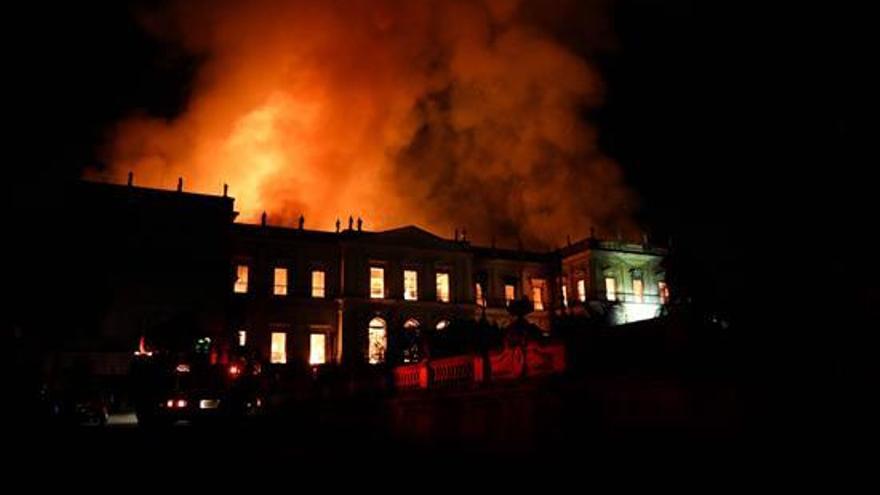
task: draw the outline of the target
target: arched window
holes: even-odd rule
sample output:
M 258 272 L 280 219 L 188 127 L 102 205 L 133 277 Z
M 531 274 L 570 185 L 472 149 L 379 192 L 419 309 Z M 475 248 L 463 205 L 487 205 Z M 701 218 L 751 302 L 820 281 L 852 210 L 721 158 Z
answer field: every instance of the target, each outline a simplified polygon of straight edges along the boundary
M 375 317 L 369 322 L 368 333 L 369 344 L 368 345 L 368 360 L 370 364 L 378 364 L 385 362 L 385 355 L 387 344 L 387 325 L 385 320 L 379 317 Z
M 441 331 L 445 329 L 449 326 L 450 323 L 449 320 L 443 320 L 439 321 L 436 325 L 436 330 Z
M 421 361 L 420 330 L 421 325 L 419 321 L 414 318 L 409 318 L 403 323 L 404 332 L 402 339 L 403 362 L 408 363 L 413 363 Z

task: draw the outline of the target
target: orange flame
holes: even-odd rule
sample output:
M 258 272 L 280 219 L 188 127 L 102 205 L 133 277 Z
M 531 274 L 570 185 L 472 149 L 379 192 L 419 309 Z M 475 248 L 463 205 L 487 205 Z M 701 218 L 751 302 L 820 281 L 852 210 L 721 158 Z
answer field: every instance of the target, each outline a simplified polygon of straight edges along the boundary
M 588 63 L 524 18 L 518 1 L 443 1 L 356 0 L 337 2 L 209 2 L 204 5 L 183 2 L 145 17 L 146 25 L 194 53 L 206 54 L 186 109 L 172 121 L 137 115 L 119 124 L 108 148 L 113 175 L 120 177 L 133 169 L 137 184 L 173 188 L 178 176 L 185 177 L 187 190 L 218 193 L 227 182 L 243 221 L 255 222 L 265 210 L 271 223 L 291 225 L 302 212 L 308 228 L 332 229 L 336 218 L 364 216 L 367 228 L 376 229 L 414 223 L 446 235 L 458 226 L 466 228 L 478 239 L 559 241 L 571 233 L 585 233 L 590 226 L 625 223 L 632 203 L 615 165 L 597 153 L 593 129 L 582 118 L 582 108 L 597 105 L 601 91 L 598 78 Z

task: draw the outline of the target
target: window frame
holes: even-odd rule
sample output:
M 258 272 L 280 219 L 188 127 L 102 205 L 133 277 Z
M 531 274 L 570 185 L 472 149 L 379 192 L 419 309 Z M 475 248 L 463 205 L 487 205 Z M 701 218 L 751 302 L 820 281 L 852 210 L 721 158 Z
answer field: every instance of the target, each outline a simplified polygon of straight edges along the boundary
M 435 291 L 436 301 L 442 303 L 450 303 L 452 300 L 452 294 L 451 273 L 447 270 L 437 270 L 435 274 Z M 440 284 L 441 279 L 445 277 L 445 298 L 441 297 Z
M 233 286 L 233 293 L 238 294 L 248 294 L 250 291 L 250 270 L 250 264 L 245 262 L 235 262 L 235 278 Z M 244 269 L 244 275 L 243 290 L 239 290 L 239 288 L 242 284 L 241 277 L 241 269 Z
M 273 276 L 272 295 L 278 297 L 287 297 L 290 293 L 290 270 L 285 265 L 275 265 L 273 268 Z M 284 275 L 284 282 L 282 286 L 278 282 L 278 276 L 280 270 Z M 279 288 L 283 288 L 283 292 L 279 292 Z
M 386 269 L 383 265 L 375 264 L 369 264 L 369 299 L 387 299 L 387 293 L 385 281 L 385 273 Z M 381 292 L 377 294 L 374 291 L 374 283 L 375 277 L 374 270 L 378 270 L 381 274 L 379 279 Z
M 313 299 L 327 299 L 327 273 L 325 269 L 321 268 L 313 268 L 310 272 L 310 297 Z M 321 290 L 320 295 L 316 295 L 316 274 L 321 273 Z
M 403 299 L 406 301 L 419 301 L 419 270 L 412 268 L 404 268 L 403 273 Z M 414 289 L 412 297 L 408 297 L 409 295 L 407 285 L 407 274 L 413 274 L 415 278 L 414 279 Z

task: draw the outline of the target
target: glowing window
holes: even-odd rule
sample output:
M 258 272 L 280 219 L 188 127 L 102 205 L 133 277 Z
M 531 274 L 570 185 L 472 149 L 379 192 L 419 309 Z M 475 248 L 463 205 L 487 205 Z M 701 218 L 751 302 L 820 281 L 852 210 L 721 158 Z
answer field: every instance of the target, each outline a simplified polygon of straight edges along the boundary
M 535 311 L 544 311 L 543 290 L 546 281 L 541 279 L 532 279 L 532 300 Z
M 562 303 L 563 307 L 568 307 L 567 283 L 567 278 L 563 278 L 561 287 Z
M 404 270 L 404 299 L 412 301 L 418 300 L 418 273 L 414 270 Z
M 288 285 L 288 273 L 286 268 L 274 268 L 274 282 L 273 295 L 287 295 Z
M 667 304 L 669 300 L 669 289 L 665 281 L 659 281 L 658 284 L 658 290 L 660 298 L 661 304 Z
M 506 284 L 504 287 L 505 303 L 508 304 L 515 299 L 516 295 L 515 294 L 515 286 L 511 284 Z
M 484 298 L 482 287 L 481 283 L 476 283 L 475 286 L 476 302 L 478 306 L 484 307 L 486 306 L 486 302 Z
M 633 283 L 633 290 L 635 298 L 635 302 L 641 303 L 644 302 L 644 285 L 642 279 L 634 279 L 632 283 Z
M 612 277 L 606 277 L 605 279 L 606 299 L 610 301 L 614 301 L 617 297 L 616 286 L 616 279 Z
M 239 330 L 241 331 L 238 331 L 238 345 L 243 348 L 246 344 L 247 338 L 247 332 L 243 330 Z
M 325 298 L 325 272 L 320 270 L 316 270 L 312 272 L 312 289 L 311 293 L 313 298 Z
M 440 320 L 436 325 L 436 330 L 441 331 L 447 328 L 450 324 L 451 323 L 447 320 Z
M 249 269 L 248 265 L 237 265 L 236 270 L 236 278 L 234 286 L 234 293 L 247 293 L 248 289 Z
M 436 276 L 437 300 L 441 302 L 449 302 L 450 298 L 449 285 L 449 273 L 437 273 Z
M 369 322 L 368 333 L 368 360 L 370 364 L 378 364 L 385 362 L 385 353 L 387 345 L 387 326 L 384 319 L 376 317 Z
M 286 355 L 286 332 L 271 332 L 270 357 L 270 362 L 274 364 L 283 364 L 287 362 Z
M 314 365 L 322 364 L 326 363 L 326 334 L 322 333 L 312 333 L 310 336 L 310 341 L 309 364 Z
M 420 324 L 418 320 L 411 318 L 404 322 L 403 326 L 405 331 L 401 339 L 401 344 L 403 361 L 408 363 L 421 361 L 421 348 L 419 340 L 420 330 Z
M 580 302 L 586 302 L 586 293 L 585 280 L 580 278 L 577 282 L 577 296 Z
M 384 269 L 380 267 L 370 267 L 370 297 L 374 299 L 382 299 L 385 297 L 384 286 Z

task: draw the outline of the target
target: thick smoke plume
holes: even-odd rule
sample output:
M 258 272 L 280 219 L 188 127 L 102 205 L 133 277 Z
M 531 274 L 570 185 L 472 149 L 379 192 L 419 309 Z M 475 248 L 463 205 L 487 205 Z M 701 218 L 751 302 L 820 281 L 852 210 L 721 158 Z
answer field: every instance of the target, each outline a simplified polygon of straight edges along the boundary
M 607 230 L 627 227 L 632 200 L 615 165 L 597 151 L 595 132 L 584 116 L 601 101 L 601 85 L 597 72 L 527 12 L 563 4 L 548 1 L 532 5 L 511 1 L 354 0 L 350 1 L 181 2 L 145 16 L 145 25 L 159 36 L 203 57 L 188 104 L 180 115 L 170 121 L 139 115 L 119 124 L 108 147 L 108 160 L 118 178 L 133 169 L 138 184 L 173 188 L 178 176 L 185 177 L 186 189 L 217 194 L 226 182 L 244 221 L 256 221 L 265 210 L 271 223 L 291 225 L 302 212 L 308 228 L 331 229 L 337 217 L 362 216 L 370 230 L 414 223 L 447 236 L 456 228 L 466 228 L 473 240 L 511 245 L 519 241 L 531 247 L 559 244 L 567 234 L 582 238 L 592 226 Z

